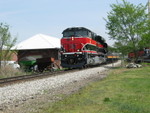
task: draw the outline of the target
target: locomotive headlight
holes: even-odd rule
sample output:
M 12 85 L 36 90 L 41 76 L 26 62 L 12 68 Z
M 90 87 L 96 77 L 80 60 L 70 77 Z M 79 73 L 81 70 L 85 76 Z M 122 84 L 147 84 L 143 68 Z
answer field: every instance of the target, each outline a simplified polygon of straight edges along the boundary
M 81 50 L 78 49 L 77 51 L 79 52 Z

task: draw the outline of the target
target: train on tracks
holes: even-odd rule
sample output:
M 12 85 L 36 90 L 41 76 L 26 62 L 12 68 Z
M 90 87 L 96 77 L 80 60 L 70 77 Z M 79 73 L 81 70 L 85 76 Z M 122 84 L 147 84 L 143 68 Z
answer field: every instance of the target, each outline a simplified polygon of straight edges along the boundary
M 105 40 L 102 36 L 98 35 L 90 30 L 86 28 L 82 27 L 72 27 L 66 29 L 62 32 L 63 36 L 61 40 L 61 63 L 62 67 L 67 68 L 74 68 L 87 67 L 87 66 L 100 64 L 113 61 L 115 61 L 119 58 L 118 54 L 116 57 L 116 55 L 108 54 L 108 46 Z
M 60 41 L 61 41 L 61 48 L 59 53 L 57 54 L 60 54 L 60 59 L 58 59 L 58 60 L 53 57 L 48 57 L 50 56 L 49 54 L 51 53 L 46 53 L 48 54 L 47 57 L 37 58 L 36 60 L 26 61 L 20 61 L 20 65 L 24 65 L 21 67 L 25 67 L 26 70 L 31 70 L 41 72 L 45 71 L 43 70 L 48 70 L 52 71 L 55 69 L 62 68 L 60 67 L 72 69 L 75 68 L 81 68 L 89 66 L 94 65 L 100 64 L 108 62 L 113 62 L 119 59 L 118 55 L 108 52 L 108 46 L 105 40 L 102 36 L 98 35 L 90 30 L 86 28 L 82 27 L 72 27 L 66 29 L 62 32 L 63 36 Z

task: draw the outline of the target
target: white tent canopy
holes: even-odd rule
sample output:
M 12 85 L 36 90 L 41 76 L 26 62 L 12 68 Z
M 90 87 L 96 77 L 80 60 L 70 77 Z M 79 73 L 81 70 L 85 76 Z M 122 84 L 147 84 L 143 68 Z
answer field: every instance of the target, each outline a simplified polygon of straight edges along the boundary
M 24 50 L 39 49 L 47 49 L 60 48 L 60 39 L 58 38 L 53 37 L 41 34 L 38 34 L 34 36 L 29 38 L 28 39 L 23 41 L 12 48 L 13 49 L 20 50 Z

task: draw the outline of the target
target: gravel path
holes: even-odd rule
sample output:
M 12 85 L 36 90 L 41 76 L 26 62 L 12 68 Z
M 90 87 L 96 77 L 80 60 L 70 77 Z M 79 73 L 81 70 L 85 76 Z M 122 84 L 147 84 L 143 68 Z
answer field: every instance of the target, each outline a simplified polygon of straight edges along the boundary
M 46 91 L 54 90 L 56 88 L 62 88 L 62 87 L 72 83 L 85 80 L 89 78 L 91 78 L 98 75 L 104 71 L 106 71 L 110 69 L 107 67 L 112 67 L 112 64 L 108 64 L 108 65 L 92 68 L 85 70 L 81 70 L 77 72 L 69 73 L 57 76 L 55 76 L 38 80 L 30 81 L 29 81 L 22 83 L 14 84 L 10 86 L 0 87 L 0 112 L 3 111 L 4 107 L 7 105 L 12 105 L 15 103 L 17 103 L 22 102 L 35 97 L 37 95 L 41 95 L 45 93 L 46 93 Z M 120 64 L 120 60 L 119 62 L 113 64 L 116 65 Z M 53 94 L 53 92 L 49 92 L 52 94 Z M 103 76 L 100 77 L 103 78 Z

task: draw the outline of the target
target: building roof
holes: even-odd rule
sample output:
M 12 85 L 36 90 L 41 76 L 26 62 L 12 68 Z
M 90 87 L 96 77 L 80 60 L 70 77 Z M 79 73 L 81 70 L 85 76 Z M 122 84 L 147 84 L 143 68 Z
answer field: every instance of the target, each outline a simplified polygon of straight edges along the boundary
M 39 49 L 49 49 L 60 48 L 60 39 L 58 38 L 53 37 L 42 34 L 38 34 L 25 40 L 13 47 L 12 49 L 20 50 L 24 50 Z
M 3 44 L 2 50 L 8 50 L 8 47 L 4 45 Z

